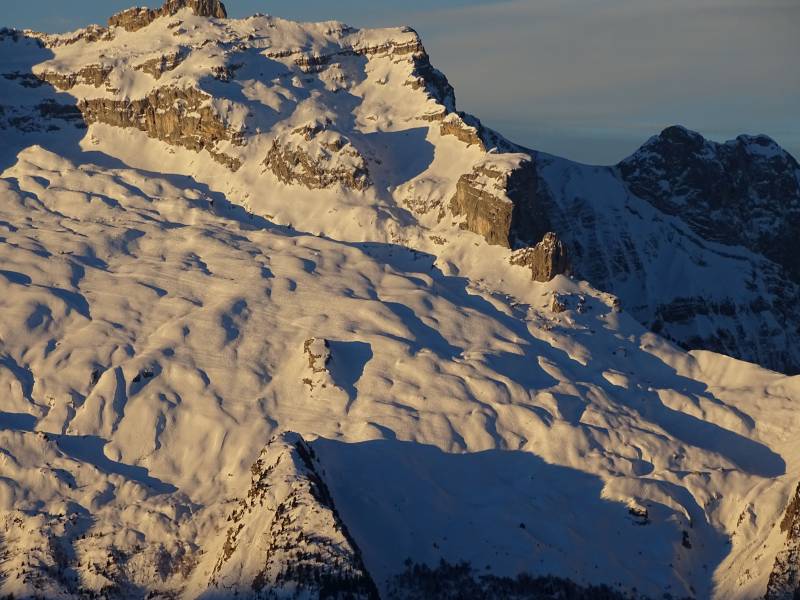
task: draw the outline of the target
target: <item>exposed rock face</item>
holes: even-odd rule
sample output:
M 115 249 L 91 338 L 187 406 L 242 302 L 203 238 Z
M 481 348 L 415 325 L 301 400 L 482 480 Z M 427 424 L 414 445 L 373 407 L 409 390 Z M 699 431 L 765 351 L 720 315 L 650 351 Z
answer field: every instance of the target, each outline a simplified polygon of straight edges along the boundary
M 635 153 L 618 165 L 619 172 L 633 194 L 650 202 L 667 214 L 679 216 L 705 239 L 731 245 L 743 245 L 783 266 L 795 281 L 800 281 L 800 255 L 797 251 L 797 236 L 800 231 L 800 164 L 767 136 L 742 136 L 723 144 L 708 141 L 699 134 L 674 125 L 651 139 Z
M 11 64 L 4 63 L 0 72 L 0 130 L 17 130 L 24 133 L 47 132 L 55 132 L 64 129 L 65 124 L 70 128 L 85 129 L 85 124 L 79 111 L 69 96 L 57 93 L 53 86 L 48 84 L 47 77 L 34 73 L 21 57 L 30 57 L 31 64 L 49 55 L 45 43 L 41 38 L 18 31 L 2 28 L 0 32 L 0 55 L 16 58 Z M 93 69 L 88 69 L 81 75 L 87 75 Z
M 310 338 L 304 342 L 303 349 L 304 357 L 307 361 L 307 366 L 303 374 L 303 383 L 311 393 L 316 390 L 335 387 L 335 386 L 328 367 L 332 357 L 330 346 L 327 340 L 320 338 Z
M 668 302 L 656 306 L 654 319 L 645 321 L 653 331 L 672 339 L 686 349 L 704 349 L 741 358 L 783 372 L 794 374 L 800 372 L 800 362 L 793 341 L 799 333 L 800 311 L 796 300 L 798 289 L 792 282 L 785 281 L 763 296 L 755 294 L 752 299 L 738 299 L 732 295 L 717 301 L 699 296 L 675 298 Z M 713 331 L 703 333 L 699 325 L 704 322 L 730 323 L 729 327 L 717 326 Z M 691 332 L 682 336 L 678 332 Z M 770 269 L 767 262 L 765 269 Z
M 787 508 L 780 526 L 781 532 L 786 534 L 785 548 L 776 557 L 773 569 L 770 575 L 765 600 L 793 600 L 800 597 L 800 485 L 799 485 Z
M 361 552 L 339 516 L 330 493 L 318 470 L 314 451 L 298 434 L 286 433 L 271 440 L 251 468 L 252 480 L 249 491 L 229 517 L 230 527 L 210 577 L 209 588 L 212 597 L 221 593 L 244 598 L 279 597 L 283 596 L 364 599 L 378 599 L 377 589 L 364 565 Z
M 419 116 L 429 120 L 441 120 L 447 115 L 456 111 L 456 100 L 454 90 L 444 74 L 433 66 L 419 36 L 412 28 L 403 27 L 401 33 L 412 34 L 411 40 L 401 42 L 390 40 L 384 43 L 370 45 L 358 43 L 329 54 L 310 54 L 305 51 L 267 51 L 267 57 L 279 59 L 296 56 L 293 63 L 306 73 L 320 73 L 343 58 L 350 56 L 361 56 L 369 58 L 384 56 L 395 57 L 399 60 L 410 60 L 412 67 L 410 75 L 404 84 L 415 90 L 422 90 L 440 106 L 435 113 Z M 345 28 L 340 33 L 349 33 L 356 30 Z
M 171 15 L 184 8 L 189 8 L 198 16 L 204 17 L 223 18 L 227 18 L 227 12 L 224 4 L 219 0 L 167 0 L 161 10 L 165 11 Z
M 726 354 L 788 373 L 800 373 L 800 352 L 793 340 L 800 336 L 800 289 L 793 274 L 798 255 L 787 240 L 800 233 L 798 180 L 800 173 L 795 160 L 767 138 L 741 137 L 725 144 L 711 144 L 698 135 L 678 127 L 665 130 L 617 168 L 589 167 L 537 153 L 521 154 L 512 162 L 509 154 L 493 155 L 461 178 L 449 207 L 454 215 L 466 217 L 462 227 L 483 236 L 489 243 L 523 249 L 512 255 L 512 262 L 532 267 L 534 279 L 547 280 L 556 272 L 569 272 L 620 298 L 632 314 L 644 324 L 687 349 L 703 349 Z M 673 270 L 693 284 L 664 284 L 667 256 Z M 728 273 L 725 285 L 705 281 L 711 260 L 718 271 Z M 743 245 L 767 258 L 726 250 L 718 244 Z M 537 245 L 550 230 L 558 239 L 549 241 L 550 252 Z M 672 215 L 686 223 L 683 227 L 671 220 Z
M 548 232 L 539 243 L 532 247 L 524 248 L 513 253 L 510 259 L 511 264 L 530 268 L 533 280 L 543 282 L 549 281 L 558 274 L 570 274 L 570 265 L 567 248 L 554 232 Z
M 280 140 L 276 139 L 267 155 L 264 164 L 283 184 L 299 184 L 312 189 L 328 188 L 336 184 L 355 190 L 365 190 L 371 183 L 368 168 L 365 160 L 347 138 L 329 131 L 332 135 L 320 140 L 316 146 L 317 152 L 311 153 L 308 144 L 298 143 L 290 137 Z M 308 142 L 317 135 L 310 130 L 295 130 L 295 134 L 304 136 Z
M 35 37 L 41 41 L 44 47 L 51 48 L 55 48 L 72 45 L 81 42 L 85 42 L 90 43 L 98 41 L 108 41 L 113 40 L 113 32 L 105 27 L 94 24 L 69 34 L 52 35 L 35 32 L 28 32 L 28 35 Z
M 110 27 L 121 27 L 128 31 L 136 31 L 145 27 L 160 17 L 174 15 L 180 10 L 187 8 L 192 10 L 196 16 L 219 18 L 227 18 L 227 13 L 224 4 L 218 0 L 167 0 L 160 10 L 137 7 L 128 9 L 110 17 L 108 23 Z
M 141 7 L 133 7 L 116 14 L 108 19 L 108 23 L 109 27 L 120 27 L 131 32 L 136 31 L 145 27 L 154 21 L 158 16 L 158 11 Z
M 432 66 L 429 56 L 420 41 L 413 54 L 414 68 L 412 77 L 405 83 L 415 89 L 425 89 L 431 98 L 435 99 L 448 110 L 456 111 L 456 99 L 454 89 L 444 74 Z
M 648 199 L 633 195 L 628 184 L 615 168 L 590 167 L 538 154 L 534 160 L 537 171 L 537 204 L 545 208 L 552 229 L 567 247 L 573 274 L 590 282 L 593 286 L 618 296 L 632 315 L 649 328 L 687 349 L 704 349 L 736 357 L 787 373 L 800 373 L 800 354 L 794 341 L 800 333 L 800 289 L 781 266 L 765 258 L 736 249 L 732 238 L 728 247 L 703 239 L 689 222 L 682 223 L 682 215 L 666 215 Z M 723 281 L 714 273 L 725 273 Z
M 145 132 L 151 137 L 196 151 L 208 150 L 214 159 L 235 171 L 241 166 L 240 161 L 215 150 L 220 141 L 240 142 L 240 136 L 226 128 L 209 103 L 210 96 L 194 88 L 181 89 L 173 87 L 165 87 L 156 90 L 144 98 L 130 101 L 96 98 L 81 100 L 78 105 L 87 123 L 100 123 L 121 127 L 133 127 Z
M 154 58 L 137 65 L 135 69 L 149 74 L 157 80 L 165 73 L 174 69 L 184 61 L 189 52 L 183 50 L 179 50 L 174 52 L 163 54 L 159 57 Z
M 522 148 L 510 142 L 497 133 L 485 127 L 478 118 L 463 112 L 453 112 L 444 111 L 437 113 L 423 116 L 424 120 L 435 121 L 440 121 L 440 136 L 452 135 L 468 146 L 476 145 L 483 151 L 493 150 L 510 153 L 521 152 Z
M 537 192 L 538 184 L 535 171 L 528 155 L 519 155 L 515 163 L 495 162 L 490 154 L 488 159 L 474 168 L 472 172 L 464 175 L 459 179 L 455 195 L 450 203 L 451 212 L 457 216 L 466 216 L 464 228 L 483 236 L 491 244 L 512 247 L 537 243 L 550 228 L 545 206 L 540 203 L 540 198 Z
M 470 124 L 462 116 L 457 113 L 451 113 L 442 119 L 440 130 L 441 135 L 452 135 L 469 146 L 476 145 L 483 150 L 487 149 L 480 135 L 480 124 Z
M 38 74 L 38 77 L 60 90 L 68 90 L 80 84 L 91 85 L 98 88 L 105 84 L 112 69 L 110 66 L 96 64 L 87 66 L 74 73 L 62 73 L 47 71 Z
M 741 358 L 787 373 L 800 373 L 800 357 L 797 341 L 800 336 L 800 289 L 793 278 L 798 255 L 787 240 L 800 229 L 798 180 L 800 173 L 795 160 L 766 138 L 740 137 L 723 145 L 706 142 L 703 137 L 678 127 L 667 129 L 617 168 L 588 167 L 536 153 L 522 154 L 514 161 L 505 160 L 511 155 L 493 155 L 461 178 L 449 207 L 454 215 L 466 217 L 462 227 L 483 236 L 490 243 L 521 249 L 512 256 L 512 262 L 532 267 L 534 279 L 547 280 L 559 271 L 571 273 L 620 298 L 639 321 L 687 349 L 704 349 Z M 714 267 L 730 274 L 725 285 L 704 284 L 706 261 L 721 261 L 726 267 Z M 683 276 L 684 282 L 665 287 L 662 272 L 668 253 Z M 747 246 L 767 259 L 725 250 L 713 242 Z M 548 230 L 556 235 L 544 246 L 537 246 Z M 680 228 L 665 213 L 685 221 L 687 227 Z M 697 269 L 696 278 L 686 274 Z
M 553 313 L 560 313 L 564 312 L 568 309 L 568 305 L 565 298 L 560 294 L 554 293 L 551 300 L 550 308 Z
M 304 342 L 304 353 L 308 361 L 308 367 L 312 374 L 327 372 L 327 366 L 331 359 L 330 347 L 328 341 L 322 338 L 310 338 Z
M 509 246 L 509 237 L 513 207 L 512 201 L 505 194 L 506 174 L 488 167 L 478 166 L 470 173 L 462 176 L 457 185 L 456 194 L 451 201 L 450 206 L 451 211 L 455 216 L 465 215 L 466 219 L 463 225 L 465 229 L 481 235 L 491 244 Z

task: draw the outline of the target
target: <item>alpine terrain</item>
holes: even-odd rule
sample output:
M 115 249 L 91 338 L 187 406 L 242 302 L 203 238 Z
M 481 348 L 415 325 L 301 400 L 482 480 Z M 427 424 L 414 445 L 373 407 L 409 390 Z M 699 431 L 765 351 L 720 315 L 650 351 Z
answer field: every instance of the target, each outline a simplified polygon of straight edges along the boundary
M 0 596 L 12 598 L 370 598 L 793 599 L 800 592 L 800 165 L 768 137 L 744 135 L 721 144 L 678 126 L 669 127 L 616 166 L 589 166 L 521 147 L 457 109 L 454 91 L 411 28 L 357 29 L 338 22 L 298 23 L 264 15 L 232 20 L 219 0 L 168 0 L 161 9 L 134 8 L 110 17 L 108 24 L 57 35 L 6 29 L 0 32 Z

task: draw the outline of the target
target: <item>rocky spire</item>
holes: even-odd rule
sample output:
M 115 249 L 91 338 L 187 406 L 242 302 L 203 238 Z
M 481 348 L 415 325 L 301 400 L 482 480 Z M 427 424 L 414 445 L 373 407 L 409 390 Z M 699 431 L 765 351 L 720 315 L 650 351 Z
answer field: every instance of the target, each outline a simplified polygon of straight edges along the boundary
M 549 281 L 559 274 L 570 275 L 571 267 L 567 247 L 554 232 L 547 232 L 539 243 L 532 247 L 524 248 L 513 253 L 510 259 L 511 264 L 527 267 L 531 269 L 533 280 L 543 282 Z

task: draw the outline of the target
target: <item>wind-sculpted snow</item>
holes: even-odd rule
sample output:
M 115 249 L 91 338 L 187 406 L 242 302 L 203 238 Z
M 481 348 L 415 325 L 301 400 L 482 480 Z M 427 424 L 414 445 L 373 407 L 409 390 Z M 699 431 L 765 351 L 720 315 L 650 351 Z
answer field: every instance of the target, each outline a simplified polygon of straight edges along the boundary
M 712 354 L 685 355 L 612 308 L 612 299 L 559 278 L 549 285 L 536 284 L 516 300 L 444 272 L 432 255 L 390 244 L 341 242 L 276 226 L 228 203 L 223 196 L 188 178 L 71 162 L 34 147 L 3 175 L 1 328 L 4 399 L 0 422 L 4 467 L 0 488 L 6 522 L 5 591 L 75 593 L 78 589 L 175 590 L 201 574 L 193 569 L 210 539 L 221 531 L 232 501 L 248 490 L 249 466 L 272 433 L 290 428 L 312 438 L 334 498 L 379 585 L 403 571 L 403 560 L 489 563 L 496 575 L 515 576 L 518 571 L 574 578 L 579 582 L 620 584 L 655 596 L 661 592 L 709 594 L 713 573 L 730 556 L 729 535 L 738 553 L 758 544 L 782 509 L 786 452 L 792 445 L 797 382 Z M 330 384 L 311 388 L 303 381 L 320 368 L 304 349 L 311 338 L 328 340 Z M 549 312 L 550 288 L 580 300 L 562 314 Z M 758 526 L 736 524 L 757 495 Z M 632 506 L 647 510 L 646 526 L 629 512 Z M 75 574 L 55 577 L 52 568 Z M 747 368 L 749 377 L 730 378 Z
M 0 593 L 24 597 L 368 597 L 419 598 L 439 578 L 442 597 L 534 596 L 541 591 L 591 597 L 755 598 L 792 589 L 796 541 L 780 527 L 798 483 L 798 380 L 719 354 L 680 348 L 709 348 L 773 365 L 796 365 L 796 292 L 775 263 L 749 250 L 706 241 L 690 224 L 632 193 L 615 169 L 585 166 L 522 150 L 455 109 L 454 93 L 411 29 L 359 30 L 338 23 L 300 24 L 262 15 L 241 21 L 220 18 L 214 2 L 169 3 L 163 11 L 136 11 L 136 19 L 59 36 L 5 31 L 0 35 L 0 132 L 0 583 Z

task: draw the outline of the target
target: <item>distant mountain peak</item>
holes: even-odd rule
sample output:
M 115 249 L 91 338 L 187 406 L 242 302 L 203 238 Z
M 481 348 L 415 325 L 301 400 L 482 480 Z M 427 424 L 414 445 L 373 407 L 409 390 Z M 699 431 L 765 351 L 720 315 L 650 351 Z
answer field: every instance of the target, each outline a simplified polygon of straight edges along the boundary
M 705 143 L 705 139 L 703 135 L 697 132 L 680 125 L 672 125 L 662 130 L 659 135 L 654 138 L 661 141 L 676 144 L 687 144 L 696 145 Z
M 790 164 L 797 164 L 795 159 L 772 138 L 764 134 L 742 134 L 731 140 L 721 143 L 715 142 L 706 138 L 700 133 L 680 125 L 673 125 L 667 127 L 644 143 L 637 151 L 620 163 L 624 165 L 650 152 L 663 155 L 673 155 L 687 161 L 699 153 L 705 153 L 705 159 L 713 159 L 717 154 L 737 150 L 746 152 L 757 158 L 778 158 Z

